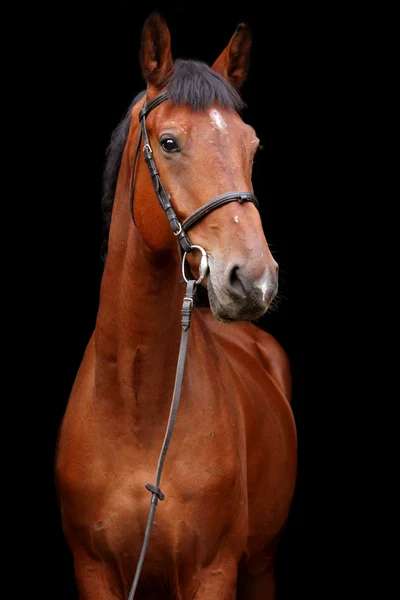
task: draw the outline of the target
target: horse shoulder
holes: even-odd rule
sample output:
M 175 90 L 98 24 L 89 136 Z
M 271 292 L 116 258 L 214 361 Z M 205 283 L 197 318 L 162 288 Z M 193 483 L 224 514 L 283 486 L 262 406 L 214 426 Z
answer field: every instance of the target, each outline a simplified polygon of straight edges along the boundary
M 292 393 L 292 379 L 289 359 L 287 353 L 274 336 L 252 323 L 244 321 L 227 325 L 221 323 L 214 318 L 209 311 L 202 309 L 200 313 L 205 327 L 209 330 L 215 344 L 221 347 L 224 352 L 233 359 L 237 359 L 244 363 L 249 364 L 249 360 L 244 360 L 245 356 L 251 359 L 251 367 L 254 371 L 256 378 L 266 372 L 290 404 Z
M 252 326 L 254 339 L 261 363 L 270 376 L 282 391 L 286 399 L 291 403 L 292 389 L 292 378 L 289 357 L 284 349 L 274 336 L 256 326 Z

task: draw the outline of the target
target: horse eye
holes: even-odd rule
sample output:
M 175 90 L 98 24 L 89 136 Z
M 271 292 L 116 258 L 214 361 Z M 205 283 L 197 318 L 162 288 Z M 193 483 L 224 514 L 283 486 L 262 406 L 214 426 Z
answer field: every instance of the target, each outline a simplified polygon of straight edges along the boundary
M 161 148 L 162 147 L 165 152 L 179 152 L 180 150 L 179 146 L 178 145 L 173 138 L 165 138 L 160 141 Z

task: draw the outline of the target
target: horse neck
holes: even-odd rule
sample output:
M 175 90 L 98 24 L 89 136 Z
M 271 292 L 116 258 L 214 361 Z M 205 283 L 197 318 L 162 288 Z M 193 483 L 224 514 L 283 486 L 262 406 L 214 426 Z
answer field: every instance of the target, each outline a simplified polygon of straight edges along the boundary
M 146 247 L 131 217 L 129 202 L 130 190 L 130 171 L 129 162 L 125 152 L 121 165 L 111 223 L 108 254 L 101 285 L 100 301 L 95 333 L 97 397 L 108 403 L 113 402 L 113 411 L 121 411 L 145 422 L 160 417 L 160 411 L 168 411 L 173 388 L 180 337 L 181 306 L 185 289 L 181 282 L 179 253 L 169 251 L 166 255 L 154 254 Z M 135 202 L 141 202 L 140 186 L 135 186 Z M 140 406 L 144 407 L 146 419 L 140 413 Z M 109 392 L 111 386 L 112 400 Z

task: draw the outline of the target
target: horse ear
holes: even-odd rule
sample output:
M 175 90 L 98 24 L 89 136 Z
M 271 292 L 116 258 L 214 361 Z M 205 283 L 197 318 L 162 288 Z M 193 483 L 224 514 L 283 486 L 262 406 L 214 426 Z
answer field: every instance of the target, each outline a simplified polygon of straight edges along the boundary
M 241 22 L 236 29 L 227 46 L 212 66 L 212 69 L 221 75 L 226 79 L 237 89 L 241 87 L 245 80 L 248 72 L 249 67 L 252 38 L 249 27 L 245 24 Z
M 164 20 L 158 13 L 154 12 L 147 19 L 143 27 L 142 34 L 141 59 L 141 67 L 144 78 L 148 85 L 152 85 L 158 89 L 164 88 L 173 70 L 173 63 L 171 51 L 171 42 L 169 30 Z

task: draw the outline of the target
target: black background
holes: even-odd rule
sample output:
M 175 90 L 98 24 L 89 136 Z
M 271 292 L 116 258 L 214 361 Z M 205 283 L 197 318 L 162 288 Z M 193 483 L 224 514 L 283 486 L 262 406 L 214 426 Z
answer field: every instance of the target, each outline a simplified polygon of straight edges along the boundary
M 34 166 L 35 195 L 30 199 L 35 225 L 32 246 L 23 260 L 34 263 L 28 280 L 36 308 L 29 352 L 32 371 L 29 387 L 40 391 L 40 401 L 35 412 L 34 444 L 40 451 L 40 467 L 36 461 L 34 478 L 37 489 L 31 502 L 36 508 L 35 529 L 45 554 L 33 551 L 32 587 L 40 590 L 40 598 L 76 599 L 72 558 L 63 537 L 53 481 L 53 462 L 57 433 L 81 357 L 95 322 L 102 267 L 100 256 L 101 235 L 101 184 L 106 148 L 113 130 L 124 115 L 135 94 L 144 88 L 139 62 L 140 36 L 145 18 L 157 7 L 170 26 L 173 57 L 200 59 L 211 65 L 227 44 L 238 23 L 247 21 L 253 33 L 252 66 L 241 93 L 248 107 L 244 112 L 244 120 L 254 126 L 264 148 L 254 167 L 254 190 L 260 201 L 264 228 L 272 251 L 281 268 L 279 309 L 264 317 L 258 324 L 276 336 L 290 357 L 294 382 L 293 407 L 299 435 L 299 476 L 292 509 L 277 559 L 278 600 L 310 597 L 319 577 L 310 578 L 310 563 L 317 559 L 305 536 L 305 406 L 308 400 L 304 379 L 309 320 L 305 297 L 311 286 L 307 265 L 318 253 L 308 247 L 310 205 L 323 178 L 319 141 L 326 133 L 321 124 L 327 87 L 324 78 L 330 55 L 315 49 L 330 15 L 322 14 L 316 28 L 305 9 L 251 2 L 242 7 L 221 3 L 145 3 L 111 2 L 91 10 L 65 3 L 53 14 L 47 11 L 45 23 L 36 10 L 36 27 L 29 33 L 26 92 L 29 97 L 29 156 Z

